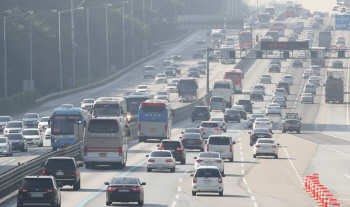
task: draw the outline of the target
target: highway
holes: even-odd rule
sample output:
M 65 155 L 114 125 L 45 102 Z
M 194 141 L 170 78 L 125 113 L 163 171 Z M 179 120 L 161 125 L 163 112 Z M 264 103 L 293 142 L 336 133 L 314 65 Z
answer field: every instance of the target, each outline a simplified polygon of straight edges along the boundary
M 193 171 L 195 161 L 193 157 L 197 156 L 199 152 L 194 150 L 187 152 L 186 165 L 177 165 L 175 173 L 163 171 L 146 172 L 146 155 L 157 148 L 158 141 L 151 141 L 139 144 L 137 140 L 131 141 L 128 153 L 128 165 L 122 170 L 118 170 L 102 167 L 92 170 L 82 168 L 82 182 L 80 191 L 74 191 L 69 187 L 61 188 L 62 200 L 62 206 L 68 207 L 97 206 L 105 206 L 105 188 L 104 182 L 109 182 L 113 176 L 136 176 L 143 182 L 147 182 L 145 189 L 145 206 L 172 206 L 241 206 L 267 207 L 274 206 L 319 206 L 302 188 L 303 177 L 315 172 L 320 174 L 320 181 L 329 189 L 342 206 L 350 206 L 350 176 L 348 163 L 350 158 L 349 147 L 350 142 L 349 133 L 349 94 L 345 95 L 346 104 L 324 104 L 324 89 L 323 85 L 326 68 L 321 68 L 321 86 L 317 88 L 317 93 L 314 104 L 300 104 L 300 98 L 307 80 L 302 78 L 303 71 L 310 65 L 309 61 L 304 62 L 304 68 L 292 68 L 290 60 L 282 61 L 281 73 L 269 73 L 272 77 L 272 84 L 266 84 L 266 95 L 264 101 L 255 101 L 253 106 L 254 113 L 261 113 L 272 96 L 272 92 L 283 74 L 291 74 L 294 78 L 294 82 L 291 88 L 291 93 L 288 97 L 287 106 L 282 112 L 298 112 L 302 118 L 302 125 L 301 134 L 291 133 L 281 134 L 281 118 L 276 116 L 269 116 L 274 123 L 273 127 L 274 137 L 280 145 L 279 150 L 279 159 L 273 159 L 266 157 L 253 158 L 252 149 L 249 145 L 249 131 L 246 120 L 239 123 L 228 123 L 226 134 L 232 136 L 236 142 L 234 149 L 234 163 L 225 162 L 224 196 L 220 197 L 216 194 L 199 194 L 195 196 L 191 196 L 191 179 L 190 175 Z M 128 90 L 134 90 L 137 85 L 145 84 L 149 85 L 152 93 L 166 88 L 164 84 L 155 85 L 153 80 L 142 78 L 140 67 L 104 86 L 51 101 L 34 110 L 42 116 L 50 115 L 52 109 L 64 103 L 71 103 L 78 107 L 83 98 L 97 98 L 103 96 L 119 96 Z M 195 45 L 195 39 L 199 36 L 205 36 L 205 31 L 196 31 L 180 43 L 173 45 L 167 45 L 163 55 L 149 61 L 144 65 L 152 64 L 157 65 L 157 73 L 165 69 L 162 65 L 163 58 L 173 52 L 180 51 L 185 59 L 181 62 L 182 70 L 182 75 L 177 77 L 184 77 L 184 71 L 190 66 L 195 65 L 198 60 L 191 59 L 192 51 L 200 46 Z M 243 68 L 245 75 L 243 93 L 235 95 L 235 100 L 249 98 L 248 93 L 257 82 L 261 74 L 268 74 L 269 60 L 254 60 L 249 68 Z M 24 153 L 15 153 L 13 157 L 1 158 L 1 173 L 20 162 L 24 162 L 51 149 L 48 141 L 43 148 L 32 148 Z M 224 71 L 234 66 L 217 63 L 211 63 L 210 83 L 222 77 Z M 189 118 L 173 126 L 172 133 L 173 139 L 177 139 L 185 128 L 199 126 L 199 121 L 192 123 Z M 293 24 L 301 20 L 298 18 L 286 20 L 287 27 L 286 34 L 290 33 Z M 13 196 L 2 203 L 1 206 L 15 206 L 17 197 Z M 205 95 L 206 87 L 203 75 L 199 80 L 200 95 Z M 349 32 L 339 31 L 332 31 L 333 39 L 337 36 L 349 36 Z M 171 99 L 174 108 L 180 107 L 187 103 L 178 103 L 173 93 Z M 211 112 L 211 117 L 222 117 L 222 112 Z M 324 25 L 333 23 L 335 19 L 327 18 Z M 311 24 L 312 19 L 303 20 L 306 27 Z M 349 61 L 344 58 L 343 63 L 348 68 Z M 306 29 L 298 39 L 303 40 Z M 316 32 L 313 45 L 317 44 L 317 37 Z M 263 35 L 266 29 L 256 31 Z M 121 203 L 114 206 L 124 206 L 129 204 Z M 345 91 L 350 91 L 347 83 Z M 345 76 L 350 80 L 348 71 Z M 229 31 L 234 35 L 237 31 Z

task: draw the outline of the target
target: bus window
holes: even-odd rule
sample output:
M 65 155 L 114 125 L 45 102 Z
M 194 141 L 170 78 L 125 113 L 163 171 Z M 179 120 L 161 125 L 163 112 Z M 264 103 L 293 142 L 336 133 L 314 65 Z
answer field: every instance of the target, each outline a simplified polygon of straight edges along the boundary
M 165 106 L 149 106 L 145 105 L 147 106 L 142 106 L 141 109 L 143 112 L 148 113 L 163 113 L 165 110 Z
M 98 116 L 111 115 L 120 116 L 119 104 L 95 104 L 94 109 L 94 116 Z
M 119 131 L 119 127 L 117 121 L 115 120 L 91 120 L 89 124 L 88 131 L 91 133 L 116 133 Z
M 221 88 L 230 89 L 230 84 L 226 83 L 218 83 L 214 84 L 214 89 L 216 89 Z

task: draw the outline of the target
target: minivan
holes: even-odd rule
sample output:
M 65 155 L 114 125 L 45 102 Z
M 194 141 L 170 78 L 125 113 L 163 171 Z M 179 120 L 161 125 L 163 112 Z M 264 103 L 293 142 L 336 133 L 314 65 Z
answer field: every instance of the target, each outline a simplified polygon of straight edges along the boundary
M 210 111 L 215 110 L 223 110 L 221 111 L 225 112 L 225 101 L 223 97 L 216 96 L 212 96 L 210 100 L 209 109 Z
M 217 135 L 211 135 L 208 140 L 207 147 L 207 152 L 219 152 L 222 159 L 229 159 L 230 162 L 233 162 L 234 158 L 234 151 L 233 146 L 235 143 L 235 141 L 232 141 L 232 137 L 231 136 Z

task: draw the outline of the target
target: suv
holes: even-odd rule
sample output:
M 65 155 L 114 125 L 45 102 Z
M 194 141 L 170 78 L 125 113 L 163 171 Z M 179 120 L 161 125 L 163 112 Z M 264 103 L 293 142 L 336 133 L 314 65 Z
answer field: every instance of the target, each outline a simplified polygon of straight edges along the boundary
M 210 109 L 209 109 L 210 111 L 215 110 L 223 110 L 221 111 L 225 112 L 225 109 L 226 103 L 223 97 L 216 96 L 212 96 L 210 99 L 210 103 L 209 105 Z
M 292 62 L 292 67 L 297 67 L 297 66 L 302 68 L 303 67 L 303 63 L 301 59 L 294 59 Z
M 237 100 L 239 101 L 235 104 L 239 105 L 243 105 L 244 108 L 246 112 L 248 112 L 253 113 L 252 104 L 250 100 Z
M 39 119 L 39 115 L 36 113 L 26 113 L 23 118 L 23 120 L 22 120 L 25 126 L 30 127 L 38 127 Z
M 232 121 L 237 121 L 239 124 L 241 119 L 240 116 L 240 112 L 238 110 L 234 110 L 230 109 L 228 111 L 227 109 L 224 115 L 224 118 L 225 122 Z
M 212 135 L 211 137 L 210 135 L 207 145 L 207 152 L 219 152 L 222 159 L 229 159 L 230 162 L 233 162 L 234 158 L 234 150 L 233 146 L 235 143 L 235 141 L 233 141 L 231 136 L 217 135 Z
M 197 192 L 201 193 L 206 192 L 212 193 L 213 192 L 219 193 L 219 196 L 223 196 L 224 186 L 222 177 L 225 177 L 225 175 L 222 175 L 219 168 L 215 166 L 201 166 L 196 169 L 195 173 L 189 176 L 193 177 L 192 184 L 192 196 L 196 196 Z
M 287 94 L 290 95 L 289 83 L 280 82 L 276 85 L 278 89 L 279 88 L 284 88 Z
M 269 68 L 269 72 L 275 71 L 279 73 L 280 73 L 280 68 L 281 66 L 277 64 L 271 64 Z
M 6 123 L 12 121 L 12 120 L 11 116 L 0 116 L 0 130 L 2 133 L 5 127 Z
M 201 49 L 195 49 L 195 51 L 193 53 L 193 59 L 199 58 L 203 58 L 203 54 Z
M 40 166 L 44 167 L 42 175 L 43 174 L 44 176 L 49 175 L 53 176 L 57 182 L 61 184 L 62 186 L 67 185 L 72 185 L 74 190 L 79 190 L 81 181 L 80 172 L 79 168 L 84 166 L 83 165 L 82 163 L 77 164 L 74 158 L 72 157 L 52 157 Z
M 210 119 L 210 114 L 209 110 L 207 106 L 195 106 L 194 111 L 193 109 L 192 114 L 191 121 L 194 122 L 196 120 L 202 120 L 206 121 Z
M 169 66 L 173 66 L 177 74 L 181 74 L 181 66 L 178 64 L 172 64 Z
M 25 127 L 22 121 L 9 121 L 11 122 L 7 122 L 4 128 L 3 132 L 4 136 L 5 134 L 16 133 L 21 133 L 21 132 Z
M 57 184 L 53 176 L 25 176 L 21 184 L 17 184 L 19 188 L 17 196 L 17 207 L 28 206 L 48 206 L 57 207 L 61 206 L 61 194 L 59 188 L 61 185 Z
M 206 133 L 203 136 L 203 138 L 207 138 L 211 135 L 220 135 L 221 133 L 221 131 L 220 126 L 218 122 L 204 121 L 200 124 L 199 128 Z
M 157 146 L 159 150 L 167 150 L 171 151 L 176 161 L 180 161 L 182 165 L 185 164 L 186 164 L 186 151 L 185 151 L 183 146 L 181 142 L 179 141 L 178 141 L 167 139 L 163 140 L 162 140 L 161 144 Z
M 176 77 L 176 71 L 174 67 L 172 66 L 167 66 L 164 72 L 165 75 L 167 76 L 171 76 Z

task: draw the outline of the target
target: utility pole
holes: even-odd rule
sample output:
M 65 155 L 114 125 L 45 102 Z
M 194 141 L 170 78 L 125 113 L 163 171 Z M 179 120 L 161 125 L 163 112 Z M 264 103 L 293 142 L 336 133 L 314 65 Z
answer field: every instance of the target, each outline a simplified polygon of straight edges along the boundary
M 206 61 L 206 66 L 207 72 L 206 70 L 207 75 L 206 73 L 207 77 L 207 93 L 209 93 L 209 51 L 213 50 L 212 49 L 208 47 L 206 49 L 206 57 L 207 55 L 206 59 L 207 63 Z
M 73 78 L 72 76 L 73 82 L 73 88 L 75 88 L 75 42 L 74 25 L 74 0 L 71 0 L 71 27 L 72 43 L 72 64 Z

